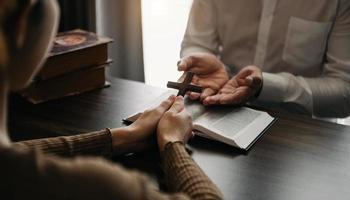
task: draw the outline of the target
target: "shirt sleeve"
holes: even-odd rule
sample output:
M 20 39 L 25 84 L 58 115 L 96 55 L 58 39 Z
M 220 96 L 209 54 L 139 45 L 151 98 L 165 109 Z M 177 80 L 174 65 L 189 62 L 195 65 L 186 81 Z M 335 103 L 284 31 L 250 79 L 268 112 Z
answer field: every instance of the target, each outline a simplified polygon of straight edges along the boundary
M 165 173 L 167 185 L 170 192 L 182 192 L 188 195 L 193 199 L 199 200 L 214 199 L 224 199 L 220 191 L 216 186 L 192 159 L 186 151 L 182 143 L 176 142 L 178 143 L 170 143 L 166 146 L 165 151 L 162 156 L 163 169 Z
M 269 73 L 263 73 L 263 87 L 261 92 L 255 103 L 275 103 L 288 110 L 293 110 L 297 108 L 307 114 L 319 117 L 347 117 L 350 113 L 350 38 L 350 1 L 344 1 L 339 5 L 339 10 L 329 37 L 328 42 L 325 62 L 323 68 L 323 74 L 315 78 L 308 78 L 300 76 L 295 76 L 289 73 L 279 73 L 275 74 Z
M 188 20 L 187 26 L 184 37 L 182 42 L 180 56 L 183 57 L 195 52 L 211 53 L 217 56 L 219 45 L 217 32 L 216 11 L 216 4 L 211 0 L 194 0 L 191 9 Z
M 113 154 L 112 145 L 112 138 L 109 130 L 104 130 L 83 134 L 76 135 L 72 136 L 65 136 L 49 138 L 30 140 L 13 143 L 14 147 L 23 147 L 31 149 L 39 149 L 46 154 L 53 154 L 63 156 L 72 156 L 85 154 L 94 155 L 103 155 L 108 156 Z

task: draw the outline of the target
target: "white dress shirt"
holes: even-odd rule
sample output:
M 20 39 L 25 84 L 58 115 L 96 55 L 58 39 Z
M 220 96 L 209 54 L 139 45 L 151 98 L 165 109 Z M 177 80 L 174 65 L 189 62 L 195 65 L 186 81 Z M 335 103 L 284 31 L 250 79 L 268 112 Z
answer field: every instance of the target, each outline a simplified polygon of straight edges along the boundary
M 290 112 L 306 114 L 321 117 L 344 117 L 350 115 L 350 1 L 346 0 L 194 0 L 191 11 L 186 32 L 182 44 L 181 57 L 197 52 L 205 52 L 217 55 L 230 70 L 234 73 L 248 65 L 255 65 L 261 68 L 263 72 L 263 87 L 258 99 L 253 103 L 276 108 L 281 108 Z

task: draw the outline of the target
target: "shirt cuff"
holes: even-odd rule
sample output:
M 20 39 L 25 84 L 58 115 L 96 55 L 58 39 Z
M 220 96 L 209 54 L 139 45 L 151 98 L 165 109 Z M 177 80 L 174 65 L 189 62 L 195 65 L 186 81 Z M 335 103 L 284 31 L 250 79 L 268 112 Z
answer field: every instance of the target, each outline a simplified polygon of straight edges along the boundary
M 263 76 L 263 85 L 260 94 L 256 100 L 257 102 L 261 101 L 262 102 L 283 102 L 286 93 L 288 89 L 288 80 L 287 80 L 283 77 L 277 74 L 275 74 L 263 72 L 262 74 Z
M 200 47 L 194 46 L 190 46 L 192 47 L 185 47 L 181 49 L 180 57 L 182 58 L 186 56 L 190 55 L 194 53 L 207 53 L 215 55 L 216 54 L 208 49 Z

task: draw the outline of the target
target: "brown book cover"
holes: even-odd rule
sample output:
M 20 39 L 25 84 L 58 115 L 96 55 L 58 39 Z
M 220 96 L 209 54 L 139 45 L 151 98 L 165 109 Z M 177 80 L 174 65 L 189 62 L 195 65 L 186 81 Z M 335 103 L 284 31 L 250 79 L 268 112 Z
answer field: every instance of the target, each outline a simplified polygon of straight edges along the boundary
M 89 32 L 78 29 L 70 31 L 67 32 L 59 33 L 55 39 L 53 47 L 47 60 L 37 77 L 38 79 L 45 80 L 86 67 L 103 64 L 108 60 L 108 43 L 112 42 L 112 39 L 105 37 L 99 36 L 94 33 Z
M 47 80 L 34 82 L 28 88 L 21 92 L 21 95 L 32 103 L 36 104 L 63 97 L 75 95 L 98 88 L 109 86 L 109 84 L 106 80 L 105 73 L 105 69 L 107 65 L 101 65 L 91 68 L 87 68 L 83 69 L 67 74 L 63 75 Z

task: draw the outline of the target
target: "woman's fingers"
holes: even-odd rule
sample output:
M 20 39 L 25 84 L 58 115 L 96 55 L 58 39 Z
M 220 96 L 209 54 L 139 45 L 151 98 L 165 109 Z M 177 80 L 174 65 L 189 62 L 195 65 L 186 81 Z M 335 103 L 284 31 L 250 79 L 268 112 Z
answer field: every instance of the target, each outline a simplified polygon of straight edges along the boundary
M 181 112 L 184 108 L 184 104 L 183 97 L 181 96 L 177 96 L 175 99 L 174 103 L 172 105 L 169 110 L 169 112 L 176 113 L 177 113 Z
M 157 108 L 159 111 L 163 113 L 167 111 L 172 105 L 175 99 L 175 97 L 176 96 L 172 95 L 167 98 L 169 99 L 164 100 Z

